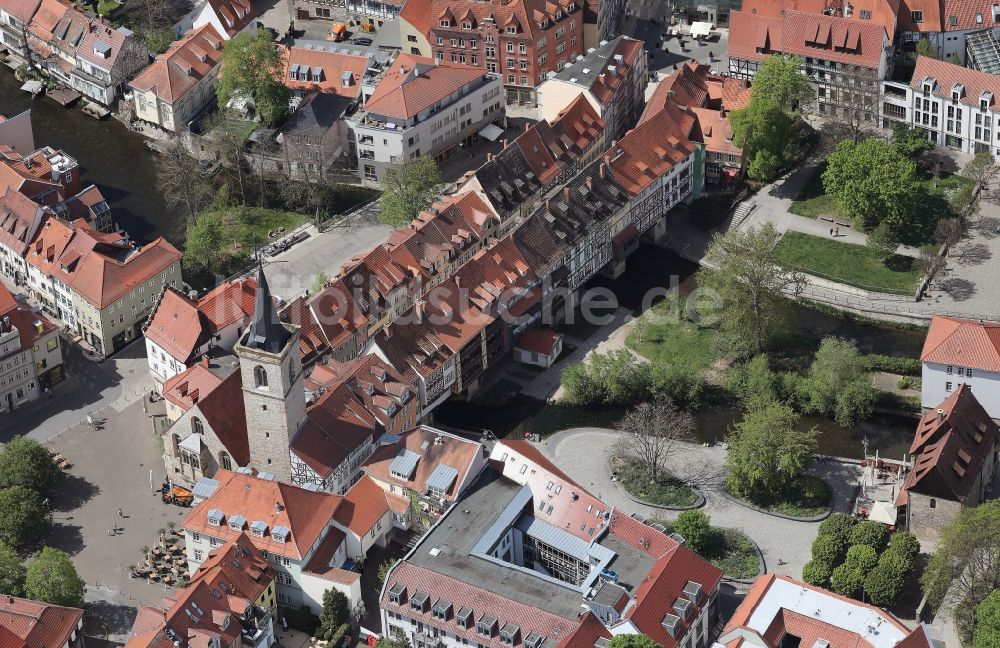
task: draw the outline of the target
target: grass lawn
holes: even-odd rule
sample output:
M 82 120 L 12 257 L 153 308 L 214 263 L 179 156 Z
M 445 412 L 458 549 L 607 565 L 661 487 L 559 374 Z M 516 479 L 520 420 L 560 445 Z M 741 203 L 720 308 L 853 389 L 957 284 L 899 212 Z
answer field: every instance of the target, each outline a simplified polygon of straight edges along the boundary
M 651 482 L 644 466 L 637 459 L 619 459 L 614 462 L 615 473 L 624 489 L 635 497 L 651 504 L 665 506 L 687 506 L 693 504 L 697 499 L 696 494 L 679 480 L 667 474 L 660 475 L 656 482 Z
M 235 208 L 222 212 L 211 212 L 201 215 L 220 218 L 225 232 L 232 234 L 227 243 L 232 246 L 231 251 L 238 245 L 241 252 L 248 255 L 252 252 L 254 245 L 263 246 L 275 240 L 269 237 L 269 232 L 283 227 L 286 234 L 311 218 L 307 215 L 285 211 L 250 207 L 245 208 Z
M 782 237 L 775 250 L 778 261 L 807 273 L 837 281 L 864 289 L 880 292 L 912 295 L 923 274 L 915 268 L 915 259 L 895 254 L 885 264 L 872 259 L 864 246 L 838 242 L 834 240 L 788 230 Z
M 792 202 L 789 208 L 791 213 L 810 218 L 816 218 L 822 216 L 841 218 L 846 218 L 841 212 L 839 207 L 832 197 L 825 193 L 822 180 L 822 174 L 826 168 L 825 162 L 817 166 L 816 170 L 803 187 L 798 196 Z
M 699 555 L 724 572 L 727 577 L 739 579 L 749 579 L 757 576 L 760 569 L 760 559 L 752 541 L 739 531 L 724 528 L 712 527 L 710 536 L 705 546 L 696 551 Z M 651 520 L 648 522 L 662 525 L 668 535 L 675 530 L 672 522 L 657 520 Z
M 98 12 L 101 16 L 108 17 L 117 9 L 123 5 L 115 0 L 99 0 L 98 5 Z
M 761 509 L 794 517 L 812 517 L 822 514 L 828 509 L 832 495 L 830 487 L 822 478 L 812 475 L 800 475 L 791 481 L 783 494 L 775 498 L 767 500 L 745 500 Z M 730 493 L 734 497 L 740 498 Z
M 647 323 L 633 328 L 625 342 L 628 347 L 652 361 L 664 356 L 669 362 L 685 364 L 695 369 L 709 369 L 718 357 L 716 340 L 718 332 L 715 328 L 701 326 L 682 317 L 675 316 L 674 308 L 675 300 L 665 299 L 655 305 L 641 316 Z M 645 330 L 639 330 L 643 325 Z

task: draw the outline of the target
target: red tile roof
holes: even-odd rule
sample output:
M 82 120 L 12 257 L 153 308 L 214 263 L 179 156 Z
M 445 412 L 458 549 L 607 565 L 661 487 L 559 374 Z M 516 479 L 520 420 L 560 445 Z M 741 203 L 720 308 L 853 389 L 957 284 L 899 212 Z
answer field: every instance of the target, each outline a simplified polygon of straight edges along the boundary
M 249 0 L 208 0 L 208 3 L 220 20 L 230 37 L 234 36 L 245 28 L 258 15 Z
M 41 313 L 35 313 L 16 302 L 11 294 L 4 285 L 0 284 L 0 318 L 7 317 L 10 321 L 10 325 L 17 328 L 20 341 L 19 347 L 13 349 L 10 353 L 0 357 L 1 358 L 19 353 L 30 348 L 40 339 L 52 333 L 58 328 Z M 0 323 L 0 329 L 5 331 Z
M 181 409 L 186 411 L 212 393 L 225 379 L 205 366 L 205 362 L 213 362 L 205 357 L 203 361 L 196 364 L 167 380 L 164 384 L 163 392 L 166 399 Z
M 433 59 L 403 53 L 399 55 L 366 102 L 365 109 L 372 113 L 400 119 L 410 119 L 469 84 L 486 77 L 487 73 L 483 68 L 448 62 L 442 62 L 436 65 Z
M 959 85 L 963 86 L 963 91 L 959 99 L 961 103 L 978 108 L 980 104 L 980 97 L 985 93 L 991 93 L 989 105 L 995 108 L 1000 102 L 1000 77 L 929 57 L 919 56 L 909 85 L 916 90 L 920 90 L 924 81 L 930 79 L 935 82 L 932 88 L 933 95 L 951 100 L 953 86 Z
M 383 428 L 379 422 L 353 395 L 349 389 L 335 389 L 322 394 L 307 410 L 306 419 L 291 443 L 290 450 L 323 479 L 328 477 L 357 449 L 382 434 Z
M 31 18 L 39 6 L 40 0 L 4 0 L 0 4 L 3 8 L 3 10 L 9 13 L 22 22 L 27 23 Z
M 206 358 L 191 369 L 176 376 L 166 382 L 164 388 L 167 399 L 186 410 L 197 405 L 199 416 L 207 423 L 231 456 L 237 466 L 248 466 L 250 461 L 249 443 L 247 433 L 246 412 L 243 399 L 241 374 L 234 364 L 229 375 L 216 384 L 205 372 L 211 373 L 207 365 L 217 361 Z
M 615 95 L 625 79 L 629 78 L 631 69 L 641 61 L 640 56 L 646 56 L 642 41 L 627 37 L 621 37 L 613 50 L 608 55 L 605 71 L 597 75 L 589 88 L 597 101 L 603 105 L 607 106 Z M 622 63 L 616 62 L 615 55 L 622 55 Z M 610 67 L 615 67 L 615 71 L 611 72 Z
M 594 648 L 598 640 L 603 638 L 609 640 L 612 638 L 611 633 L 597 617 L 593 613 L 588 611 L 582 618 L 580 625 L 570 634 L 558 642 L 556 648 Z
M 540 329 L 528 329 L 522 336 L 520 340 L 515 344 L 515 348 L 521 349 L 529 352 L 541 354 L 546 356 L 550 355 L 553 351 L 557 342 L 562 338 L 562 335 L 552 330 Z
M 979 479 L 984 464 L 993 461 L 1000 429 L 976 398 L 968 385 L 962 383 L 939 407 L 930 410 L 922 416 L 909 452 L 914 456 L 914 465 L 904 482 L 902 490 L 963 502 Z
M 346 536 L 343 531 L 335 527 L 331 527 L 304 570 L 314 575 L 330 581 L 345 584 L 351 584 L 361 579 L 361 573 L 345 570 L 339 567 L 332 567 L 336 553 L 343 546 Z
M 125 34 L 100 17 L 91 20 L 76 51 L 77 56 L 100 68 L 111 70 L 122 51 L 127 39 Z M 101 48 L 105 46 L 111 48 L 107 57 L 96 53 L 94 48 Z
M 163 101 L 172 104 L 177 102 L 203 78 L 212 72 L 221 62 L 222 37 L 209 22 L 201 27 L 188 30 L 182 39 L 173 42 L 167 52 L 156 57 L 155 61 L 142 71 L 129 85 L 141 91 L 152 91 Z
M 276 572 L 270 564 L 256 549 L 245 531 L 224 546 L 211 552 L 192 577 L 188 586 L 194 586 L 201 582 L 207 583 L 210 587 L 217 588 L 224 584 L 226 593 L 231 597 L 237 597 L 252 603 L 258 600 L 274 579 Z M 232 611 L 242 615 L 243 608 Z
M 941 17 L 941 22 L 943 26 L 943 31 L 958 31 L 992 29 L 995 25 L 993 17 L 993 8 L 996 3 L 989 0 L 942 0 Z
M 605 156 L 613 177 L 629 195 L 635 196 L 694 152 L 694 146 L 689 139 L 695 120 L 693 114 L 673 104 L 668 104 L 665 108 L 630 131 Z
M 9 188 L 0 200 L 0 242 L 22 257 L 39 232 L 46 217 L 41 206 L 13 188 Z
M 204 314 L 199 311 L 197 302 L 171 286 L 166 286 L 144 331 L 146 337 L 174 358 L 185 364 L 192 360 L 198 348 L 210 340 L 212 335 L 211 326 Z
M 378 448 L 364 466 L 363 470 L 366 475 L 384 483 L 396 484 L 421 492 L 427 491 L 426 481 L 439 465 L 447 465 L 456 470 L 458 474 L 446 497 L 450 501 L 454 501 L 470 470 L 476 457 L 481 451 L 482 445 L 426 426 L 420 426 L 403 434 L 399 442 Z M 410 480 L 404 480 L 390 474 L 389 468 L 393 461 L 405 449 L 420 456 Z M 439 445 L 434 441 L 439 437 L 443 440 Z
M 734 155 L 738 158 L 742 155 L 742 150 L 733 144 L 733 130 L 728 118 L 719 111 L 708 108 L 691 108 L 690 112 L 695 116 L 697 123 L 694 140 L 703 143 L 706 151 Z
M 360 95 L 361 83 L 368 65 L 368 56 L 357 56 L 334 51 L 281 45 L 280 49 L 283 63 L 282 74 L 283 84 L 294 90 L 305 92 L 315 91 L 347 97 L 353 99 Z M 321 68 L 322 73 L 319 81 L 292 80 L 290 76 L 290 68 L 294 64 L 308 69 L 311 75 L 307 78 L 312 79 L 311 71 L 315 68 Z M 343 84 L 345 73 L 350 73 L 350 78 L 348 85 Z
M 961 319 L 943 316 L 934 316 L 928 331 L 921 354 L 921 362 L 953 365 L 994 372 L 1000 372 L 1000 323 Z
M 221 483 L 214 493 L 191 510 L 181 526 L 185 530 L 227 540 L 237 537 L 241 532 L 228 527 L 228 517 L 237 514 L 244 516 L 247 524 L 257 521 L 263 521 L 269 529 L 264 537 L 251 536 L 251 541 L 258 550 L 301 560 L 308 554 L 313 544 L 332 521 L 342 497 L 325 492 L 311 491 L 288 484 L 224 470 L 219 470 L 213 478 Z M 226 517 L 221 526 L 208 525 L 207 514 L 212 508 L 221 510 Z M 277 526 L 285 526 L 291 531 L 287 542 L 277 541 L 270 533 Z
M 7 648 L 15 648 L 60 647 L 70 643 L 71 636 L 77 629 L 82 620 L 83 610 L 58 606 L 5 595 L 0 598 L 0 627 L 5 631 L 0 638 L 0 644 Z
M 369 476 L 364 476 L 348 490 L 336 512 L 335 519 L 340 525 L 348 529 L 358 537 L 363 537 L 390 511 L 386 492 L 373 480 Z
M 367 354 L 345 363 L 331 360 L 326 364 L 317 365 L 306 382 L 306 390 L 318 392 L 342 389 L 353 395 L 355 400 L 384 426 L 409 402 L 415 402 L 417 391 L 413 386 L 405 382 L 398 371 L 375 354 Z M 394 432 L 401 432 L 406 430 L 394 430 Z
M 942 14 L 944 2 L 940 0 L 900 0 L 898 15 L 898 30 L 902 32 L 909 32 L 932 33 L 944 31 L 948 28 Z M 921 22 L 915 24 L 912 19 L 914 12 L 921 12 Z
M 35 239 L 30 246 L 25 259 L 44 274 L 49 274 L 69 244 L 74 234 L 74 228 L 68 223 L 58 218 L 48 217 Z

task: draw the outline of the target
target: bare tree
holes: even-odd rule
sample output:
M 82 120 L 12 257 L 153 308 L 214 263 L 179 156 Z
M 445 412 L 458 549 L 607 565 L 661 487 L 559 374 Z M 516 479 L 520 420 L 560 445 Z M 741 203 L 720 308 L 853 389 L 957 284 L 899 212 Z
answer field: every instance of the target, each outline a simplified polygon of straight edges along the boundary
M 956 217 L 952 218 L 946 218 L 939 221 L 936 226 L 935 233 L 935 240 L 942 245 L 953 246 L 961 239 L 964 233 L 962 224 L 959 218 Z
M 335 139 L 330 130 L 320 125 L 313 125 L 298 128 L 283 134 L 283 147 L 288 166 L 288 175 L 293 181 L 284 185 L 283 190 L 288 198 L 303 205 L 304 209 L 314 213 L 318 227 L 329 201 L 327 200 L 331 186 L 329 179 L 331 165 L 334 161 L 336 153 Z
M 191 157 L 179 140 L 175 140 L 164 153 L 159 165 L 157 175 L 157 185 L 164 196 L 168 207 L 173 209 L 181 207 L 186 211 L 189 224 L 197 218 L 198 214 L 210 205 L 213 195 L 211 183 L 202 176 L 197 160 Z
M 245 176 L 247 171 L 246 148 L 247 141 L 254 128 L 254 124 L 240 119 L 223 110 L 221 110 L 206 120 L 206 128 L 208 132 L 208 137 L 212 142 L 221 158 L 223 165 L 231 175 L 235 175 L 240 195 L 240 205 L 247 205 L 246 190 L 246 180 Z
M 664 465 L 669 456 L 677 450 L 679 440 L 690 437 L 695 428 L 693 416 L 688 412 L 679 408 L 668 398 L 661 398 L 653 401 L 641 403 L 627 412 L 620 425 L 624 435 L 620 443 L 619 452 L 636 459 L 646 468 L 651 481 L 656 481 L 665 469 Z
M 922 251 L 917 261 L 918 268 L 926 275 L 929 284 L 946 266 L 946 262 L 945 258 L 932 251 Z
M 187 11 L 189 3 L 176 3 L 165 0 L 128 0 L 127 9 L 132 23 L 145 31 L 153 32 L 173 24 L 175 19 Z

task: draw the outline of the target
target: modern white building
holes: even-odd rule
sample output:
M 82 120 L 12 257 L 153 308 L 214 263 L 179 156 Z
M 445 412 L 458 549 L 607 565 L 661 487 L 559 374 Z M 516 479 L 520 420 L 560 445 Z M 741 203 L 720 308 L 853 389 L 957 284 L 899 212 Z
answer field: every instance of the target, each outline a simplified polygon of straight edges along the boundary
M 921 128 L 935 144 L 970 154 L 988 151 L 1000 158 L 1000 131 L 997 127 L 1000 116 L 1000 77 L 928 57 L 919 57 L 909 85 L 888 81 L 883 83 L 881 106 L 881 126 L 888 129 L 899 123 Z
M 387 71 L 377 79 L 377 85 L 370 95 L 363 91 L 365 106 L 350 122 L 355 135 L 359 174 L 363 183 L 369 186 L 379 186 L 388 167 L 425 155 L 443 160 L 481 135 L 495 140 L 503 130 L 494 124 L 503 124 L 505 112 L 501 77 L 482 68 L 456 63 L 445 62 L 402 53 Z
M 228 40 L 242 32 L 252 32 L 256 30 L 257 23 L 255 19 L 257 14 L 249 0 L 197 0 L 190 11 L 178 21 L 174 27 L 177 37 L 181 38 L 188 30 L 200 28 L 205 25 L 212 25 L 216 31 L 223 39 Z
M 935 408 L 944 401 L 962 384 L 968 385 L 977 399 L 993 419 L 1000 419 L 1000 322 L 990 322 L 935 316 L 932 320 L 921 355 L 922 367 L 922 383 L 921 404 L 924 409 Z

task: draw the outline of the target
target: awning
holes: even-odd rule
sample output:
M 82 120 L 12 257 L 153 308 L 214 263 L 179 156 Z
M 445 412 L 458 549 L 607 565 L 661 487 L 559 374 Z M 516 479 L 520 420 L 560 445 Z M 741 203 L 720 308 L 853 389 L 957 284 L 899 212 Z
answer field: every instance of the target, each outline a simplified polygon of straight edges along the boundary
M 503 134 L 503 130 L 494 124 L 489 124 L 479 131 L 479 134 L 490 141 L 495 141 Z
M 704 22 L 694 22 L 691 26 L 690 33 L 692 37 L 699 37 L 708 36 L 712 30 L 712 23 Z
M 869 519 L 877 521 L 890 526 L 895 525 L 897 521 L 897 508 L 888 502 L 878 501 L 873 504 L 869 515 Z

